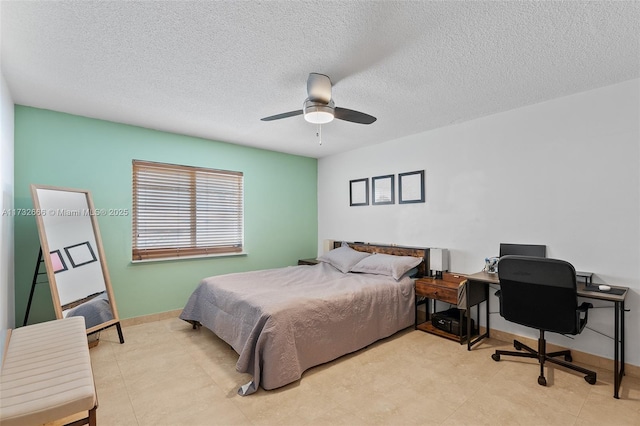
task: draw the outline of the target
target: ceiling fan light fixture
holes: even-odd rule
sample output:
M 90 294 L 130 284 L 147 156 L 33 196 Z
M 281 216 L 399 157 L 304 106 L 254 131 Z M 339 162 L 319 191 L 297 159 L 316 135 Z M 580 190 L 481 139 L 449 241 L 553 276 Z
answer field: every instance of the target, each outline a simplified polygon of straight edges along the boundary
M 332 111 L 326 111 L 319 110 L 307 112 L 304 116 L 305 120 L 311 123 L 316 124 L 325 124 L 331 122 L 334 118 Z
M 290 117 L 297 116 L 302 114 L 307 122 L 318 125 L 329 123 L 335 119 L 360 124 L 371 124 L 376 121 L 376 117 L 358 111 L 340 107 L 336 107 L 331 94 L 332 85 L 328 76 L 317 73 L 310 73 L 307 82 L 307 90 L 308 96 L 304 102 L 301 110 L 291 111 L 261 118 L 262 121 L 272 121 Z
M 306 101 L 303 107 L 304 117 L 306 121 L 315 124 L 325 124 L 331 122 L 334 118 L 334 108 L 328 105 L 316 103 L 317 102 Z

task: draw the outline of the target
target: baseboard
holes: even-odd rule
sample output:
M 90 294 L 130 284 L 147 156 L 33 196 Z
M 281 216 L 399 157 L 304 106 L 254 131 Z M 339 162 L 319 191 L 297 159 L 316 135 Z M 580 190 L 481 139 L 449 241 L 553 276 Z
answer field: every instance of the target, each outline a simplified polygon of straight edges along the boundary
M 573 361 L 582 364 L 590 365 L 603 370 L 613 371 L 613 360 L 608 358 L 603 357 L 552 344 L 547 342 L 547 351 L 549 352 L 570 349 Z M 494 329 L 491 329 L 491 338 L 505 342 L 512 343 L 515 338 L 522 343 L 531 347 L 537 348 L 537 339 L 533 339 Z M 640 367 L 625 362 L 625 375 L 637 378 L 640 378 Z M 481 332 L 484 333 L 484 327 L 481 327 Z
M 120 322 L 123 327 L 138 325 L 157 321 L 174 318 L 178 317 L 182 310 L 181 308 L 176 310 L 168 311 L 159 313 L 141 316 L 124 319 L 121 319 Z

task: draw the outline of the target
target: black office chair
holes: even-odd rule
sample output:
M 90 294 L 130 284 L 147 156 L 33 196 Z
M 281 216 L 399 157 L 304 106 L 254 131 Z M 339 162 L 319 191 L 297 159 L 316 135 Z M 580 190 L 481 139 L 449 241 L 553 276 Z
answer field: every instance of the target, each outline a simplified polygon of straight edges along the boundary
M 565 261 L 553 259 L 521 256 L 506 256 L 499 259 L 498 272 L 501 289 L 496 293 L 500 301 L 500 314 L 508 321 L 538 329 L 540 333 L 537 351 L 514 339 L 514 348 L 520 352 L 497 350 L 492 356 L 493 360 L 498 361 L 502 355 L 532 358 L 537 358 L 540 364 L 539 384 L 545 387 L 544 366 L 546 361 L 586 374 L 585 379 L 592 386 L 596 381 L 596 373 L 570 363 L 572 358 L 569 350 L 547 353 L 544 335 L 545 331 L 574 335 L 580 334 L 587 322 L 588 309 L 594 307 L 589 303 L 583 303 L 578 307 L 575 269 L 571 264 Z M 564 361 L 554 358 L 564 355 Z

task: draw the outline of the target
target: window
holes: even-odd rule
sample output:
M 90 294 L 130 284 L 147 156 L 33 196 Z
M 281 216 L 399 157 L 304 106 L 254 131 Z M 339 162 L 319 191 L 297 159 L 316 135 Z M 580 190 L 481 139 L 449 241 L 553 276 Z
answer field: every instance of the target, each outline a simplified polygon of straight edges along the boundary
M 163 259 L 203 255 L 240 253 L 243 249 L 243 172 L 236 172 L 133 160 L 133 241 L 132 260 Z

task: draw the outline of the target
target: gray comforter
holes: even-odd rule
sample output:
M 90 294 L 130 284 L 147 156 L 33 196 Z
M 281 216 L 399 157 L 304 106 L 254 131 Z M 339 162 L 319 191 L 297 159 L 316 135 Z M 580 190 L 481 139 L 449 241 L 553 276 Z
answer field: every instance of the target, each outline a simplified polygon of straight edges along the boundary
M 243 395 L 255 392 L 259 385 L 268 390 L 280 387 L 300 379 L 305 370 L 362 348 L 413 324 L 414 320 L 414 294 L 413 279 L 405 277 L 398 281 L 386 276 L 366 274 L 342 273 L 328 264 L 321 263 L 314 266 L 300 266 L 215 276 L 204 279 L 190 297 L 180 316 L 182 320 L 199 322 L 229 344 L 240 355 L 236 367 L 239 372 L 252 374 L 253 380 L 240 388 L 238 392 Z

